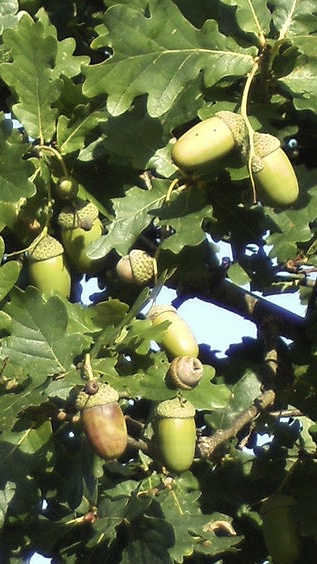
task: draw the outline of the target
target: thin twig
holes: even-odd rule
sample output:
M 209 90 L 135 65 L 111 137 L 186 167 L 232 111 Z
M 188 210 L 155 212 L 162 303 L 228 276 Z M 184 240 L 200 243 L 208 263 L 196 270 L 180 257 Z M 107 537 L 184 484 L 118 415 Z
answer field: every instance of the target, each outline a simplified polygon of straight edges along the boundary
M 218 429 L 212 437 L 201 437 L 198 442 L 198 450 L 203 458 L 209 458 L 219 446 L 229 439 L 235 438 L 241 429 L 251 422 L 270 405 L 275 401 L 275 392 L 272 390 L 267 390 L 254 401 L 253 405 L 244 411 L 238 416 L 234 420 L 230 427 L 226 429 Z

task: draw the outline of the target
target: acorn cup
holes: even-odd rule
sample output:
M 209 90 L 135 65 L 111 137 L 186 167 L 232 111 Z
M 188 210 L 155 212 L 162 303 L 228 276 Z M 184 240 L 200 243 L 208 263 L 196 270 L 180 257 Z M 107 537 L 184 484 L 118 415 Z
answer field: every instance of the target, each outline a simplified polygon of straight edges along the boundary
M 95 241 L 102 235 L 103 231 L 102 224 L 98 216 L 98 208 L 91 202 L 87 202 L 76 198 L 72 203 L 63 208 L 58 217 L 58 222 L 61 228 L 61 237 L 66 253 L 75 269 L 81 273 L 95 274 L 99 271 L 103 263 L 103 259 L 94 260 L 88 257 L 86 250 L 89 244 Z
M 246 134 L 246 128 L 245 123 L 241 115 L 228 111 L 219 111 L 214 116 L 203 121 L 194 126 L 186 132 L 178 139 L 173 147 L 171 156 L 174 163 L 181 169 L 189 171 L 204 167 L 223 157 L 233 150 L 237 146 L 241 146 Z
M 178 316 L 176 308 L 170 305 L 155 305 L 148 312 L 147 316 L 151 321 L 153 326 L 159 325 L 164 321 L 169 321 L 170 325 L 165 329 L 160 337 L 159 345 L 163 348 L 169 358 L 172 359 L 176 357 L 186 356 L 197 357 L 199 352 L 199 348 L 195 337 L 192 331 L 185 321 L 179 316 Z
M 266 546 L 274 564 L 292 564 L 296 562 L 300 554 L 300 538 L 296 521 L 293 511 L 295 503 L 295 500 L 290 496 L 279 492 L 270 496 L 267 500 L 263 502 L 260 512 L 263 520 L 262 530 Z
M 30 283 L 37 287 L 42 292 L 50 292 L 57 291 L 67 298 L 69 297 L 71 288 L 71 278 L 65 260 L 64 253 L 64 249 L 61 243 L 56 239 L 49 235 L 45 235 L 37 244 L 32 251 L 28 253 L 28 263 L 29 279 Z
M 203 365 L 198 358 L 187 356 L 175 357 L 170 364 L 169 368 L 165 377 L 165 380 L 168 386 L 184 390 L 189 390 L 195 388 L 201 379 L 203 374 Z
M 156 408 L 155 416 L 153 425 L 154 433 L 153 440 L 157 440 L 160 454 L 163 463 L 169 471 L 177 473 L 183 472 L 189 469 L 193 461 L 195 452 L 196 440 L 195 409 L 191 403 L 182 397 L 173 398 L 175 399 L 162 401 Z
M 116 390 L 107 384 L 94 381 L 90 381 L 78 395 L 76 401 L 76 408 L 81 412 L 81 418 L 86 436 L 92 448 L 97 455 L 107 460 L 115 459 L 121 456 L 126 449 L 128 437 L 125 418 L 118 402 L 119 396 Z
M 150 281 L 154 276 L 156 268 L 156 262 L 154 258 L 144 251 L 139 249 L 132 249 L 130 253 L 119 260 L 116 266 L 116 270 L 119 277 L 123 282 L 130 284 L 143 285 Z
M 255 132 L 253 138 L 255 154 L 252 159 L 251 164 L 251 168 L 260 201 L 266 205 L 277 207 L 288 207 L 295 203 L 298 197 L 299 189 L 297 178 L 292 165 L 286 154 L 281 147 L 279 139 L 269 134 Z

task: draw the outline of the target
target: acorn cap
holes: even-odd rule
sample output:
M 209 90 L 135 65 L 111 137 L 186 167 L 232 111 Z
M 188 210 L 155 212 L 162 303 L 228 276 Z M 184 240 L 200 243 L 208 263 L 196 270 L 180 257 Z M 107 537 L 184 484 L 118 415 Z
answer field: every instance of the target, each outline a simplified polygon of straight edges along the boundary
M 193 405 L 189 401 L 184 398 L 178 396 L 170 400 L 167 400 L 160 402 L 156 408 L 156 416 L 163 418 L 176 418 L 180 419 L 189 418 L 193 418 L 195 415 L 195 409 Z
M 144 251 L 138 249 L 134 249 L 130 251 L 129 256 L 133 275 L 136 281 L 141 283 L 145 282 L 149 280 L 153 277 L 154 273 L 154 258 Z
M 85 230 L 90 230 L 93 222 L 97 219 L 99 214 L 97 206 L 91 202 L 87 202 L 79 199 L 75 199 L 71 204 L 65 206 L 61 211 L 58 216 L 58 222 L 61 227 L 65 229 L 73 229 L 77 227 L 83 227 Z M 84 226 L 91 226 L 88 229 Z
M 76 408 L 79 410 L 87 409 L 96 406 L 105 405 L 105 404 L 117 402 L 119 398 L 119 394 L 114 388 L 107 384 L 103 383 L 98 383 L 99 387 L 98 391 L 92 395 L 88 393 L 83 389 L 78 395 L 76 401 Z
M 64 249 L 61 243 L 56 239 L 49 235 L 47 235 L 41 239 L 34 248 L 28 255 L 29 260 L 36 261 L 42 261 L 62 255 L 64 253 Z
M 199 382 L 203 375 L 203 366 L 201 362 L 198 358 L 189 356 L 178 356 L 173 359 L 170 365 L 165 378 L 166 383 L 169 385 L 180 389 L 187 390 L 193 389 Z
M 139 249 L 132 249 L 129 254 L 121 258 L 116 265 L 116 269 L 120 279 L 128 283 L 144 284 L 150 280 L 154 274 L 154 269 L 155 259 L 146 252 Z
M 253 138 L 254 150 L 255 154 L 252 159 L 251 166 L 254 173 L 260 172 L 264 166 L 262 159 L 275 151 L 280 148 L 280 142 L 278 138 L 270 134 L 264 133 L 255 132 Z
M 237 145 L 241 145 L 246 135 L 246 125 L 244 120 L 241 115 L 230 111 L 223 110 L 216 113 L 215 116 L 219 117 L 227 126 L 230 130 L 234 139 L 234 140 Z
M 147 314 L 147 318 L 151 319 L 152 320 L 154 319 L 161 314 L 167 312 L 173 312 L 177 315 L 177 311 L 176 308 L 170 305 L 156 305 L 152 306 Z

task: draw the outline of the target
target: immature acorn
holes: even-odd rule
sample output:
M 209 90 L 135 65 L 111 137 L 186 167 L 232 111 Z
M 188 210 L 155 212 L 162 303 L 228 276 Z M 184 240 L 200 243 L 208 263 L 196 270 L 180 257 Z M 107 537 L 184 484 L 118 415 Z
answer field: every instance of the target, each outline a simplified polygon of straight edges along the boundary
M 280 146 L 280 141 L 272 135 L 268 134 L 255 132 L 253 138 L 255 154 L 251 162 L 251 167 L 257 189 L 258 189 L 259 198 L 265 205 L 269 205 L 275 207 L 285 207 L 293 205 L 298 198 L 299 188 L 297 178 L 292 165 L 286 154 Z
M 177 473 L 183 472 L 190 468 L 194 458 L 196 441 L 195 409 L 190 402 L 180 397 L 173 398 L 175 399 L 162 401 L 157 407 L 153 426 L 154 430 L 154 439 L 157 439 L 159 449 L 162 461 L 169 471 Z
M 45 235 L 37 244 L 32 251 L 28 253 L 29 280 L 31 284 L 35 285 L 41 292 L 51 292 L 57 290 L 64 296 L 68 298 L 70 294 L 71 284 L 71 278 L 65 262 L 64 249 L 61 243 L 50 235 Z
M 170 305 L 155 305 L 148 312 L 147 317 L 152 320 L 152 325 L 155 326 L 160 324 L 164 321 L 169 321 L 170 324 L 161 335 L 159 343 L 165 351 L 170 360 L 176 357 L 186 356 L 197 357 L 199 352 L 198 344 L 192 331 L 185 321 L 178 314 L 176 308 Z
M 78 183 L 73 177 L 69 176 L 64 176 L 59 178 L 55 186 L 55 190 L 57 197 L 64 200 L 68 200 L 72 199 L 76 197 L 78 193 Z
M 119 277 L 123 282 L 130 284 L 143 285 L 150 281 L 153 277 L 155 273 L 155 259 L 143 250 L 137 249 L 132 249 L 128 255 L 122 257 L 118 262 L 116 266 L 116 270 Z
M 293 511 L 295 501 L 291 496 L 281 493 L 277 493 L 272 495 L 262 504 L 260 512 L 263 520 L 263 535 L 269 553 L 272 559 L 275 564 L 292 564 L 297 561 L 300 554 L 300 538 L 296 521 Z
M 58 217 L 58 222 L 61 228 L 61 237 L 66 253 L 76 270 L 81 273 L 85 273 L 94 274 L 100 270 L 103 260 L 94 260 L 88 257 L 86 250 L 88 245 L 100 237 L 103 231 L 102 224 L 98 216 L 98 208 L 91 202 L 87 202 L 76 198 L 72 203 L 63 208 Z
M 126 448 L 128 439 L 126 423 L 122 410 L 118 402 L 119 396 L 116 390 L 107 384 L 94 381 L 89 381 L 77 397 L 76 404 L 77 409 L 81 411 L 81 417 L 86 435 L 92 448 L 96 454 L 102 458 L 109 460 L 118 458 L 123 454 Z
M 203 374 L 203 366 L 198 358 L 187 356 L 181 356 L 173 359 L 170 365 L 165 378 L 166 384 L 172 387 L 185 390 L 189 390 L 195 388 L 201 379 Z
M 245 137 L 246 131 L 245 123 L 241 115 L 228 111 L 219 111 L 214 116 L 203 121 L 194 126 L 186 132 L 178 139 L 173 147 L 171 156 L 173 161 L 180 169 L 189 170 L 194 170 L 206 166 L 223 157 L 236 147 L 242 144 Z

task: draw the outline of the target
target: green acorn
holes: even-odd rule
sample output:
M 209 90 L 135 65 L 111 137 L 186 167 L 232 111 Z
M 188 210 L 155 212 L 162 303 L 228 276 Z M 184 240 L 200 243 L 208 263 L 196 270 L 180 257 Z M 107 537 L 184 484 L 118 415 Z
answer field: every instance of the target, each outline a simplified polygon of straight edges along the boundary
M 204 167 L 225 156 L 237 146 L 241 145 L 245 137 L 246 131 L 245 123 L 241 115 L 228 111 L 219 111 L 214 116 L 203 121 L 194 126 L 182 135 L 176 142 L 172 150 L 172 160 L 180 169 L 189 170 L 189 171 Z
M 177 357 L 185 356 L 198 357 L 199 349 L 195 336 L 187 324 L 178 314 L 176 309 L 170 305 L 155 305 L 150 310 L 146 316 L 151 319 L 153 326 L 160 325 L 163 321 L 169 321 L 170 324 L 161 335 L 159 343 L 165 351 L 167 355 L 170 359 Z
M 42 292 L 53 292 L 56 290 L 64 296 L 68 298 L 70 294 L 71 284 L 71 278 L 65 262 L 64 251 L 63 245 L 49 234 L 42 238 L 28 255 L 29 277 L 30 283 L 36 286 Z
M 83 273 L 95 274 L 99 271 L 103 263 L 102 259 L 94 260 L 88 257 L 86 250 L 89 244 L 96 240 L 102 235 L 103 229 L 102 224 L 98 216 L 98 209 L 95 204 L 77 199 L 70 204 L 64 207 L 58 217 L 58 222 L 61 228 L 61 238 L 67 255 L 71 262 L 78 272 Z
M 298 198 L 299 188 L 297 178 L 292 165 L 286 154 L 280 146 L 280 141 L 273 135 L 255 132 L 253 138 L 255 154 L 252 159 L 251 163 L 251 167 L 260 201 L 266 205 L 276 207 L 285 207 L 293 205 Z
M 292 564 L 297 561 L 300 554 L 300 539 L 297 525 L 294 513 L 295 500 L 291 496 L 281 493 L 277 493 L 272 495 L 262 504 L 260 512 L 263 520 L 263 535 L 269 553 L 272 559 L 275 564 Z
M 195 409 L 190 402 L 181 397 L 177 397 L 171 400 L 166 400 L 160 403 L 157 407 L 153 426 L 154 430 L 154 437 L 157 441 L 162 461 L 169 471 L 177 473 L 183 472 L 190 468 L 194 458 L 196 441 Z
M 64 176 L 59 178 L 55 187 L 55 191 L 58 198 L 65 200 L 69 200 L 75 198 L 78 193 L 78 184 L 76 180 L 72 177 L 68 176 Z
M 195 357 L 185 356 L 181 356 L 173 359 L 170 365 L 165 378 L 166 383 L 170 386 L 178 389 L 189 390 L 195 388 L 201 379 L 203 374 L 203 366 L 199 359 Z
M 118 275 L 121 280 L 129 284 L 135 284 L 140 285 L 145 284 L 153 278 L 155 271 L 155 259 L 143 250 L 137 249 L 132 249 L 130 253 L 119 260 L 116 266 L 116 270 Z
M 118 402 L 119 396 L 116 390 L 109 385 L 95 381 L 90 381 L 79 394 L 76 401 L 76 407 L 81 413 L 81 418 L 87 439 L 95 453 L 102 458 L 110 460 L 120 457 L 124 452 L 126 448 L 128 438 L 125 418 Z

